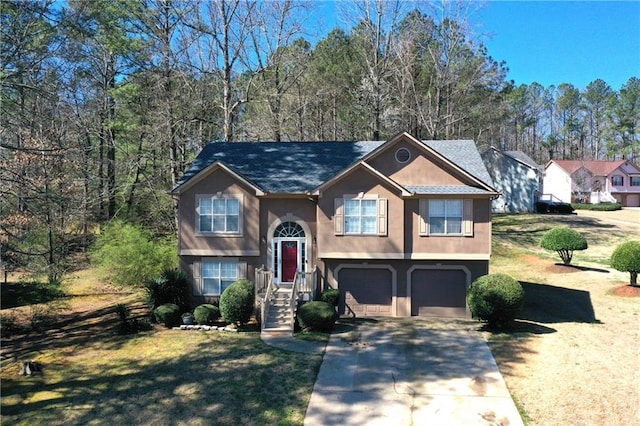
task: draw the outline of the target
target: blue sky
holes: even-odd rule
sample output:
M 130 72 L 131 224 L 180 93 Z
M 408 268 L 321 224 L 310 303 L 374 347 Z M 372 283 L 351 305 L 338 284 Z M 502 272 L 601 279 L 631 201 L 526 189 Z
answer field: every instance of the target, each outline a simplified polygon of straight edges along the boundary
M 600 77 L 615 90 L 619 90 L 631 76 L 640 77 L 640 0 L 616 1 L 522 1 L 490 0 L 478 4 L 479 8 L 471 17 L 476 32 L 482 36 L 490 55 L 497 60 L 506 62 L 509 72 L 507 78 L 517 84 L 537 82 L 545 86 L 570 83 L 582 90 L 592 81 Z M 328 33 L 335 25 L 335 2 L 326 0 L 323 4 Z
M 567 82 L 581 89 L 597 78 L 601 78 L 617 90 L 632 76 L 640 77 L 640 1 L 494 1 L 488 3 L 473 19 L 482 26 L 483 30 L 494 34 L 485 40 L 490 55 L 499 60 L 505 60 L 510 70 L 508 78 L 514 80 L 516 84 L 537 82 L 545 86 Z

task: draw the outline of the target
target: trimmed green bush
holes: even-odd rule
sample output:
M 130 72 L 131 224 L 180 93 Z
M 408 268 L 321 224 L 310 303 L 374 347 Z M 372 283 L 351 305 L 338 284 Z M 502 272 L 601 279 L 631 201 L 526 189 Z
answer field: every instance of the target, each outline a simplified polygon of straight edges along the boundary
M 235 282 L 225 289 L 220 298 L 220 312 L 226 322 L 239 325 L 246 324 L 249 320 L 254 311 L 255 298 L 254 293 L 254 287 L 253 283 L 247 280 L 240 280 Z
M 154 317 L 157 322 L 163 324 L 168 328 L 177 325 L 181 323 L 181 315 L 179 306 L 175 304 L 169 303 L 158 306 L 153 312 Z
M 216 321 L 220 316 L 220 310 L 217 306 L 210 304 L 203 304 L 195 307 L 194 314 L 195 320 L 198 324 L 203 325 L 210 324 Z
M 104 228 L 97 239 L 92 252 L 92 262 L 97 265 L 101 273 L 114 284 L 120 285 L 141 286 L 154 277 L 160 275 L 163 270 L 177 267 L 176 244 L 175 238 L 167 239 L 155 239 L 142 227 L 115 220 Z
M 640 241 L 628 241 L 617 246 L 611 257 L 610 264 L 615 269 L 622 272 L 630 272 L 630 285 L 637 285 L 637 281 L 638 273 L 640 273 Z
M 322 301 L 312 301 L 304 304 L 298 309 L 297 315 L 298 323 L 303 330 L 330 331 L 338 317 L 338 315 L 333 305 L 330 303 Z
M 622 204 L 618 203 L 611 203 L 605 202 L 607 203 L 591 204 L 571 203 L 572 207 L 576 210 L 582 210 L 603 211 L 614 211 L 622 209 Z
M 178 305 L 182 312 L 189 310 L 190 304 L 190 285 L 185 273 L 176 269 L 167 269 L 160 276 L 150 280 L 145 285 L 145 289 L 147 293 L 148 302 L 153 309 L 163 304 L 170 303 Z
M 338 306 L 340 295 L 340 290 L 335 288 L 329 288 L 324 291 L 321 296 L 321 300 L 325 302 L 329 303 L 336 307 Z
M 522 310 L 524 303 L 524 291 L 521 285 L 518 281 L 506 274 L 488 274 L 480 277 L 473 282 L 467 294 L 467 301 L 474 318 L 487 322 L 490 327 L 503 327 L 515 318 Z
M 581 234 L 574 230 L 566 227 L 556 227 L 543 234 L 540 244 L 541 247 L 549 250 L 553 250 L 557 252 L 565 265 L 570 265 L 574 250 L 584 250 L 588 248 L 588 245 L 586 240 Z

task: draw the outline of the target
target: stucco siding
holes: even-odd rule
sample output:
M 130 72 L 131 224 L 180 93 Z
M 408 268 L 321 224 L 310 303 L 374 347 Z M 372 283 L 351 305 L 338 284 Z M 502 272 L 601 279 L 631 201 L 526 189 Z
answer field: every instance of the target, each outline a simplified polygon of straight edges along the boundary
M 179 250 L 181 254 L 214 255 L 222 255 L 235 256 L 251 254 L 256 256 L 260 249 L 259 242 L 259 201 L 250 188 L 240 183 L 232 176 L 222 170 L 217 170 L 191 187 L 181 195 L 178 209 L 180 233 Z M 212 196 L 219 193 L 224 196 L 240 196 L 242 200 L 240 234 L 236 235 L 217 235 L 200 233 L 197 229 L 197 197 L 207 195 Z
M 324 191 L 318 200 L 317 222 L 318 234 L 318 257 L 325 257 L 330 253 L 342 253 L 346 252 L 359 253 L 374 253 L 399 254 L 403 252 L 404 227 L 403 212 L 403 201 L 399 196 L 396 190 L 385 183 L 381 182 L 380 178 L 363 169 L 355 170 L 346 178 L 339 181 Z M 340 199 L 347 195 L 356 195 L 361 193 L 365 196 L 375 196 L 386 200 L 387 204 L 386 217 L 387 230 L 386 235 L 336 235 L 335 226 L 336 215 L 335 199 Z

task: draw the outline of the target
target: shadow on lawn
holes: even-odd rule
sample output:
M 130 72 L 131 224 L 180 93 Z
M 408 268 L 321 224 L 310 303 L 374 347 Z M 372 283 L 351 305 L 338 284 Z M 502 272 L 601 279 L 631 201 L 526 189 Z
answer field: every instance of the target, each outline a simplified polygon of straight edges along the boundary
M 262 342 L 256 334 L 190 333 L 167 331 L 138 340 L 140 354 L 127 352 L 116 363 L 113 359 L 100 362 L 68 363 L 45 366 L 43 376 L 7 378 L 3 382 L 3 419 L 13 423 L 30 420 L 36 423 L 88 424 L 96 421 L 114 424 L 175 424 L 179 423 L 233 425 L 248 423 L 253 424 L 300 423 L 321 361 L 321 355 L 303 356 L 269 347 Z M 184 343 L 173 349 L 153 346 L 169 345 L 173 335 Z M 92 351 L 86 347 L 69 345 L 75 351 Z M 47 379 L 47 370 L 57 372 Z M 34 398 L 36 392 L 47 397 Z
M 523 310 L 517 318 L 519 320 L 545 324 L 570 322 L 587 323 L 599 323 L 595 316 L 594 308 L 591 301 L 589 292 L 543 284 L 527 282 L 520 282 L 525 292 L 525 305 Z

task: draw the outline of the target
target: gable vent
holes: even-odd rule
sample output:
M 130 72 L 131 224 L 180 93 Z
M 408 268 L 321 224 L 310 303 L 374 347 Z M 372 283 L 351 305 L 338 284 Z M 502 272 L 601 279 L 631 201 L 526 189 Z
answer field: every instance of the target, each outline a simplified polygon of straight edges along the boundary
M 398 162 L 400 163 L 404 163 L 408 162 L 411 158 L 411 154 L 409 150 L 405 148 L 399 148 L 395 153 L 395 157 Z

